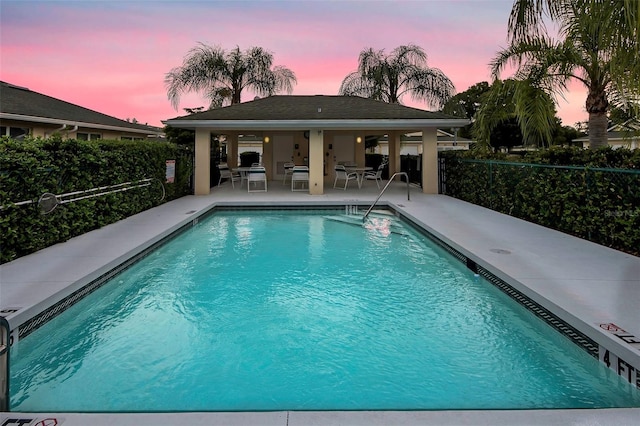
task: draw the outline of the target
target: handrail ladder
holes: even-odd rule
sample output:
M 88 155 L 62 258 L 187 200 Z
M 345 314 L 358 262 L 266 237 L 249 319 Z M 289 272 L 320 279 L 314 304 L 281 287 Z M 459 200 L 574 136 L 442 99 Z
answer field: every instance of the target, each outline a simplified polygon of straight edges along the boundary
M 10 335 L 10 330 L 8 321 L 2 316 L 0 316 L 0 412 L 9 412 L 9 357 Z
M 392 183 L 394 178 L 398 175 L 404 175 L 406 179 L 407 185 L 407 200 L 410 201 L 410 188 L 409 177 L 406 172 L 395 172 L 391 177 L 380 193 L 376 199 L 366 212 L 363 217 L 363 224 L 367 217 L 372 210 L 380 199 L 383 194 L 391 183 Z

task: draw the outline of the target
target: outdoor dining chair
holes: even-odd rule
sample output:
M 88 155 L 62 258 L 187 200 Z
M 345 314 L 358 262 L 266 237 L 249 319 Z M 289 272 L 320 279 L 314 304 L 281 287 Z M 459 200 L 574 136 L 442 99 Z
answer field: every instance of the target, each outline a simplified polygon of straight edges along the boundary
M 294 168 L 295 164 L 292 162 L 288 162 L 284 164 L 284 170 L 283 185 L 285 185 L 286 184 L 287 176 L 291 176 L 293 168 Z
M 218 185 L 219 187 L 223 179 L 227 179 L 231 182 L 232 186 L 232 188 L 235 188 L 234 182 L 237 181 L 241 180 L 241 177 L 239 173 L 236 173 L 232 172 L 226 164 L 221 164 L 218 166 L 220 174 Z
M 247 177 L 247 192 L 267 192 L 267 184 L 266 169 L 263 167 L 256 167 L 250 167 Z M 260 189 L 255 189 L 261 184 L 262 188 Z M 254 190 L 251 189 L 253 183 Z
M 370 171 L 366 171 L 363 176 L 363 180 L 375 180 L 375 181 L 379 190 L 380 187 L 380 183 L 382 182 L 382 173 L 384 169 L 384 164 L 380 164 L 376 172 Z
M 356 172 L 347 172 L 345 166 L 341 165 L 337 165 L 335 168 L 335 178 L 333 188 L 336 188 L 339 180 L 344 180 L 344 185 L 343 190 L 346 190 L 348 185 L 349 181 L 354 180 L 358 184 L 358 176 Z
M 305 184 L 307 191 L 309 186 L 309 170 L 307 166 L 293 166 L 291 174 L 291 191 L 305 191 Z

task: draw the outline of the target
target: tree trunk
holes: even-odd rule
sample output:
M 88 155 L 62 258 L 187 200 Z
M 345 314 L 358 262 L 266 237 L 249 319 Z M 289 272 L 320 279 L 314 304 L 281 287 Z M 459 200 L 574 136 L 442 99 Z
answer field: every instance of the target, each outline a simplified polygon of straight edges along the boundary
M 232 105 L 235 104 L 241 103 L 241 91 L 238 89 L 234 89 L 234 91 L 232 95 L 231 103 Z
M 605 113 L 589 113 L 589 119 L 588 123 L 589 133 L 589 143 L 590 149 L 595 149 L 608 146 L 607 127 L 608 119 Z
M 595 149 L 608 146 L 607 129 L 608 120 L 606 114 L 608 110 L 609 106 L 604 86 L 600 84 L 592 84 L 589 90 L 586 101 L 586 109 L 589 114 L 588 128 L 590 149 Z

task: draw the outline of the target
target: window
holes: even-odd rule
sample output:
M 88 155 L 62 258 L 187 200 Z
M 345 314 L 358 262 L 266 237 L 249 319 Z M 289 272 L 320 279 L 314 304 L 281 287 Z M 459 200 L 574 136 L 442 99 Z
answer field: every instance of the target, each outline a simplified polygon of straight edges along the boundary
M 11 127 L 5 126 L 0 126 L 0 136 L 8 136 L 14 139 L 20 139 L 30 134 L 30 129 L 28 128 Z
M 120 140 L 133 141 L 141 141 L 145 139 L 141 137 L 124 136 L 121 136 Z
M 79 140 L 96 140 L 101 139 L 101 134 L 90 133 L 86 133 L 78 132 L 76 135 L 76 139 Z

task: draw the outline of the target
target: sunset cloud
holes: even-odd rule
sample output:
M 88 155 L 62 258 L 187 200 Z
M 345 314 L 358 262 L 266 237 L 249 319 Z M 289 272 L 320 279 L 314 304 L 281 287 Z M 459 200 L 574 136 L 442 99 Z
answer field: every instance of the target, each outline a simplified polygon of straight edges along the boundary
M 5 1 L 0 2 L 0 79 L 17 85 L 120 118 L 132 118 L 154 125 L 183 113 L 181 108 L 207 105 L 207 101 L 195 94 L 184 96 L 178 111 L 174 110 L 167 99 L 163 76 L 173 68 L 179 66 L 189 50 L 201 42 L 226 48 L 260 46 L 274 53 L 274 64 L 287 66 L 295 72 L 298 80 L 293 94 L 336 94 L 343 78 L 356 69 L 359 52 L 368 47 L 390 51 L 400 45 L 412 43 L 423 47 L 427 54 L 429 66 L 441 69 L 453 82 L 459 93 L 477 82 L 490 80 L 488 64 L 497 51 L 506 45 L 506 26 L 512 0 L 332 1 L 162 1 L 158 0 L 118 1 Z M 584 96 L 579 87 L 572 87 L 572 92 L 560 101 L 559 114 L 566 125 L 587 118 L 583 110 Z M 246 92 L 242 100 L 250 100 L 255 95 Z

